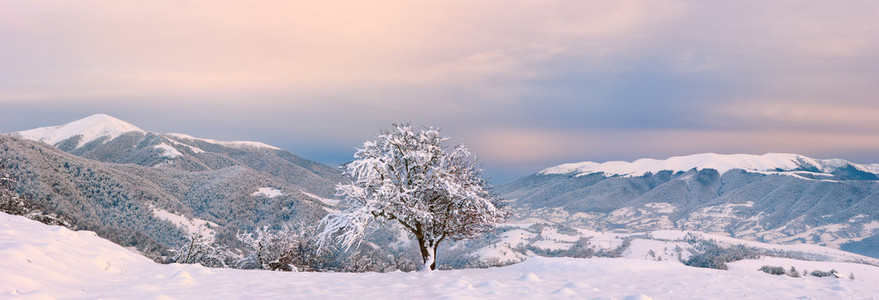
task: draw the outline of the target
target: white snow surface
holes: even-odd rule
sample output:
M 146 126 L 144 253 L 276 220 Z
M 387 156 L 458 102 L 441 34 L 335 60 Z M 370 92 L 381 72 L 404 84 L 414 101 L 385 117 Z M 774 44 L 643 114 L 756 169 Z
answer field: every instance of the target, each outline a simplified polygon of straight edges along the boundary
M 633 177 L 667 170 L 675 172 L 696 169 L 714 169 L 722 174 L 733 169 L 739 169 L 755 172 L 773 172 L 794 170 L 804 166 L 809 167 L 815 167 L 823 172 L 830 172 L 836 168 L 851 165 L 862 171 L 876 174 L 879 169 L 876 165 L 859 165 L 840 159 L 815 159 L 796 154 L 776 153 L 769 153 L 764 155 L 703 153 L 685 156 L 677 156 L 662 160 L 644 158 L 633 162 L 617 161 L 612 161 L 600 163 L 588 161 L 577 163 L 567 163 L 542 170 L 539 174 L 545 175 L 552 174 L 569 174 L 573 173 L 579 176 L 598 173 L 602 173 L 606 176 L 616 176 Z
M 158 149 L 162 151 L 162 156 L 169 158 L 174 158 L 182 156 L 183 154 L 173 147 L 169 145 L 164 143 L 160 143 L 160 144 L 154 146 L 155 149 Z
M 261 187 L 255 192 L 250 195 L 255 196 L 263 196 L 269 198 L 273 198 L 278 197 L 284 195 L 280 189 L 273 188 L 269 187 Z
M 172 139 L 168 139 L 171 143 L 178 146 L 182 146 L 187 148 L 194 153 L 198 154 L 200 153 L 204 153 L 205 151 L 199 148 L 191 146 L 187 144 L 181 143 L 177 141 Z
M 626 258 L 595 258 L 589 259 L 532 257 L 521 263 L 499 268 L 403 273 L 296 273 L 255 270 L 211 269 L 196 265 L 158 264 L 120 246 L 100 238 L 90 231 L 71 231 L 63 227 L 49 226 L 21 217 L 0 213 L 0 294 L 0 298 L 49 299 L 61 298 L 160 299 L 485 299 L 744 299 L 874 299 L 879 293 L 879 268 L 867 265 L 833 262 L 812 262 L 775 258 L 734 262 L 727 271 L 688 267 L 676 262 Z M 845 277 L 852 273 L 857 279 L 774 276 L 756 270 L 762 265 L 795 266 L 800 270 L 839 270 Z
M 77 148 L 97 139 L 104 137 L 108 137 L 107 141 L 114 139 L 125 133 L 134 132 L 145 133 L 145 131 L 133 125 L 105 114 L 95 114 L 82 119 L 61 125 L 37 128 L 23 131 L 15 132 L 12 134 L 22 138 L 42 142 L 53 145 L 78 135 L 82 136 L 77 146 Z
M 219 145 L 232 148 L 255 148 L 259 149 L 264 148 L 277 150 L 281 150 L 280 148 L 263 143 L 259 142 L 247 141 L 220 141 L 211 139 L 199 138 L 194 137 L 189 135 L 178 133 L 168 133 L 167 135 L 178 139 L 189 140 L 196 140 Z
M 308 192 L 304 190 L 300 190 L 301 193 L 312 198 L 320 201 L 327 205 L 331 206 L 335 206 L 338 205 L 341 200 L 321 197 L 317 195 Z
M 215 228 L 219 226 L 218 224 L 208 221 L 196 218 L 189 218 L 175 214 L 171 212 L 149 205 L 149 206 L 153 212 L 154 216 L 160 219 L 168 221 L 184 229 L 191 234 L 197 234 L 209 239 L 211 242 L 216 232 L 210 228 Z

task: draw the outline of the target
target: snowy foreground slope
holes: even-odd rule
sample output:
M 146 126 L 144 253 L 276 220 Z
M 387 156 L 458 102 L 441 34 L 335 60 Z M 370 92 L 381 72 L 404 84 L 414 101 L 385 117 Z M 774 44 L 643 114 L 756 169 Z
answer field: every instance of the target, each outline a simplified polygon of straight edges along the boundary
M 879 268 L 866 265 L 836 262 L 808 262 L 774 258 L 731 263 L 729 271 L 688 267 L 676 262 L 623 258 L 604 258 L 586 259 L 533 257 L 522 263 L 500 268 L 441 271 L 430 273 L 287 273 L 251 270 L 211 269 L 193 265 L 161 265 L 86 231 L 74 232 L 65 228 L 49 226 L 17 216 L 0 213 L 0 294 L 0 298 L 50 299 L 55 298 L 135 298 L 139 299 L 202 298 L 226 298 L 361 299 L 522 299 L 570 298 L 575 299 L 791 299 L 795 298 L 828 299 L 874 299 L 879 296 Z M 795 265 L 798 269 L 827 270 L 834 268 L 844 274 L 855 273 L 856 279 L 773 276 L 757 271 L 758 266 L 767 265 Z

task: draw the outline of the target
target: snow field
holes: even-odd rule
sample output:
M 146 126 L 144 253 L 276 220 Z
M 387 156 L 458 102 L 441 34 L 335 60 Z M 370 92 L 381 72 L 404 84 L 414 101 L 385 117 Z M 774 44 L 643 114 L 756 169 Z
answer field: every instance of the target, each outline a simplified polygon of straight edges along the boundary
M 284 195 L 280 189 L 268 187 L 261 187 L 255 192 L 250 195 L 255 196 L 261 196 L 269 198 L 273 198 L 278 197 Z
M 255 148 L 259 149 L 263 148 L 275 150 L 280 150 L 280 148 L 266 144 L 261 142 L 245 141 L 222 141 L 210 139 L 201 138 L 197 138 L 189 135 L 178 133 L 168 133 L 167 135 L 174 138 L 182 140 L 195 140 L 200 141 L 232 148 Z
M 163 157 L 172 158 L 183 156 L 183 154 L 173 147 L 169 145 L 164 143 L 160 143 L 159 145 L 155 145 L 154 148 L 162 151 L 162 155 Z
M 340 200 L 321 197 L 303 190 L 299 190 L 299 192 L 307 196 L 320 201 L 329 206 L 336 206 L 342 201 Z
M 529 249 L 539 249 L 551 251 L 572 249 L 581 238 L 586 238 L 589 247 L 596 251 L 613 251 L 624 244 L 628 238 L 630 243 L 621 254 L 626 258 L 661 261 L 671 261 L 681 264 L 680 260 L 687 260 L 695 251 L 694 244 L 687 242 L 688 238 L 713 242 L 724 247 L 728 247 L 737 245 L 793 255 L 802 255 L 816 259 L 838 262 L 865 262 L 879 266 L 879 259 L 859 255 L 831 248 L 808 244 L 783 245 L 762 243 L 754 241 L 743 240 L 725 236 L 693 231 L 668 230 L 634 233 L 599 232 L 579 229 L 575 232 L 563 233 L 543 222 L 544 227 L 538 231 L 533 226 L 541 223 L 531 223 L 527 224 L 503 224 L 509 228 L 490 244 L 479 249 L 472 255 L 484 261 L 495 261 L 505 263 L 518 263 L 536 254 Z
M 687 234 L 692 234 L 702 239 L 708 239 L 713 240 L 719 244 L 727 246 L 734 245 L 743 245 L 747 247 L 752 247 L 771 250 L 800 252 L 825 256 L 827 258 L 834 261 L 865 261 L 875 265 L 879 265 L 879 259 L 864 256 L 840 250 L 812 244 L 796 244 L 788 245 L 761 243 L 760 242 L 738 239 L 730 237 L 691 231 L 662 230 L 650 232 L 650 236 L 654 239 L 669 240 L 673 241 L 678 240 L 683 240 Z
M 209 241 L 213 241 L 215 232 L 212 228 L 220 227 L 216 223 L 196 218 L 189 218 L 175 214 L 157 207 L 150 205 L 149 206 L 153 212 L 154 216 L 160 219 L 168 221 L 184 229 L 191 234 L 196 234 L 209 239 Z
M 191 146 L 187 144 L 182 143 L 172 139 L 166 139 L 169 141 L 173 144 L 179 146 L 185 147 L 189 149 L 191 151 L 196 154 L 204 153 L 205 151 L 199 148 Z
M 85 298 L 142 299 L 243 299 L 266 298 L 305 299 L 643 299 L 790 299 L 799 298 L 826 299 L 869 299 L 879 294 L 879 268 L 866 265 L 831 262 L 810 262 L 773 258 L 732 263 L 729 271 L 687 267 L 675 262 L 625 258 L 598 258 L 588 259 L 532 257 L 522 263 L 499 268 L 403 273 L 289 273 L 255 270 L 211 269 L 195 265 L 160 265 L 86 231 L 75 232 L 61 227 L 49 226 L 18 216 L 0 214 L 0 268 L 0 298 L 25 299 Z M 795 266 L 801 270 L 827 270 L 834 268 L 846 274 L 853 272 L 857 279 L 774 276 L 756 270 L 763 265 Z

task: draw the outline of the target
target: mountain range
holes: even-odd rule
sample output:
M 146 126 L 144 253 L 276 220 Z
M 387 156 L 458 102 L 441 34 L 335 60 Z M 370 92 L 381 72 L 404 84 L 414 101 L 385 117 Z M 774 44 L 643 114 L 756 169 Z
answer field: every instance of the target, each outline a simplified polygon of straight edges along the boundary
M 214 140 L 173 133 L 166 134 L 147 131 L 105 114 L 96 114 L 70 123 L 0 135 L 0 168 L 6 168 L 17 181 L 15 191 L 54 214 L 73 220 L 73 228 L 91 230 L 121 245 L 135 247 L 152 258 L 159 258 L 194 234 L 203 234 L 219 244 L 235 245 L 238 231 L 285 223 L 311 226 L 339 204 L 333 197 L 334 185 L 344 180 L 339 169 L 303 158 L 276 147 L 258 142 Z M 643 159 L 632 162 L 586 162 L 558 165 L 495 188 L 494 192 L 509 200 L 509 208 L 515 212 L 512 222 L 529 223 L 551 222 L 560 226 L 626 233 L 662 230 L 692 230 L 769 243 L 788 244 L 817 244 L 879 258 L 879 164 L 857 164 L 839 159 L 816 159 L 794 154 L 771 153 L 763 155 L 700 154 L 663 159 Z M 504 234 L 502 230 L 486 239 L 470 243 L 474 251 L 498 241 L 489 241 Z M 372 243 L 378 246 L 398 243 L 387 235 Z M 508 249 L 523 255 L 533 251 L 523 246 Z M 473 251 L 459 249 L 448 253 L 461 257 Z
M 879 200 L 879 164 L 857 164 L 839 159 L 815 159 L 800 155 L 773 153 L 762 155 L 723 155 L 710 153 L 668 158 L 664 160 L 642 159 L 631 162 L 584 162 L 558 165 L 499 187 L 496 192 L 511 200 L 511 206 L 522 219 L 542 219 L 577 227 L 619 231 L 642 231 L 672 229 L 693 230 L 764 242 L 785 244 L 808 243 L 838 248 L 879 258 Z
M 182 134 L 164 134 L 146 131 L 108 115 L 97 114 L 67 124 L 16 132 L 0 136 L 0 157 L 3 165 L 17 180 L 16 191 L 47 210 L 73 220 L 73 228 L 90 230 L 124 246 L 133 246 L 154 258 L 166 255 L 167 250 L 181 244 L 190 235 L 199 232 L 222 244 L 234 244 L 238 230 L 252 230 L 256 227 L 290 222 L 302 224 L 312 224 L 324 216 L 335 203 L 332 199 L 334 185 L 343 179 L 338 169 L 299 157 L 276 147 L 256 142 L 227 142 L 196 138 Z

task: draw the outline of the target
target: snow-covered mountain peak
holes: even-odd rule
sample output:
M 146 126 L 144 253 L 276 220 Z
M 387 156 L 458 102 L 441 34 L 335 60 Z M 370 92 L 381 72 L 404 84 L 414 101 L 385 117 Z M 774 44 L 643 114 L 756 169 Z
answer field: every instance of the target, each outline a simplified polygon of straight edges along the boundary
M 85 118 L 61 125 L 37 128 L 13 133 L 13 134 L 26 139 L 42 142 L 52 145 L 55 145 L 65 140 L 79 135 L 81 138 L 77 144 L 77 148 L 97 139 L 105 137 L 109 140 L 115 139 L 125 133 L 134 132 L 145 133 L 145 131 L 131 124 L 108 115 L 104 114 L 95 114 Z
M 830 173 L 842 168 L 850 166 L 860 171 L 875 174 L 877 170 L 876 165 L 859 165 L 840 159 L 815 159 L 796 154 L 778 153 L 768 153 L 763 155 L 703 153 L 685 156 L 677 156 L 662 160 L 644 158 L 632 162 L 618 161 L 612 161 L 600 163 L 588 161 L 584 162 L 563 164 L 545 169 L 539 173 L 543 175 L 556 174 L 574 174 L 578 176 L 598 173 L 602 173 L 606 176 L 639 176 L 649 173 L 656 173 L 662 171 L 687 171 L 693 169 L 715 169 L 721 174 L 733 169 L 739 169 L 754 172 L 771 172 L 804 171 L 820 173 Z
M 82 136 L 75 148 L 78 148 L 88 143 L 105 137 L 104 142 L 112 140 L 126 133 L 135 132 L 146 134 L 148 132 L 129 123 L 105 114 L 95 114 L 85 118 L 61 125 L 44 127 L 9 133 L 11 135 L 56 146 L 60 143 L 77 136 Z M 200 138 L 178 133 L 170 133 L 165 136 L 171 139 L 171 143 L 189 148 L 196 153 L 203 152 L 203 150 L 179 142 L 184 140 L 205 142 L 220 145 L 227 147 L 243 149 L 248 148 L 281 150 L 280 148 L 259 142 L 243 141 L 222 141 Z M 181 155 L 172 145 L 160 144 L 154 147 L 163 151 L 164 156 L 173 158 Z

